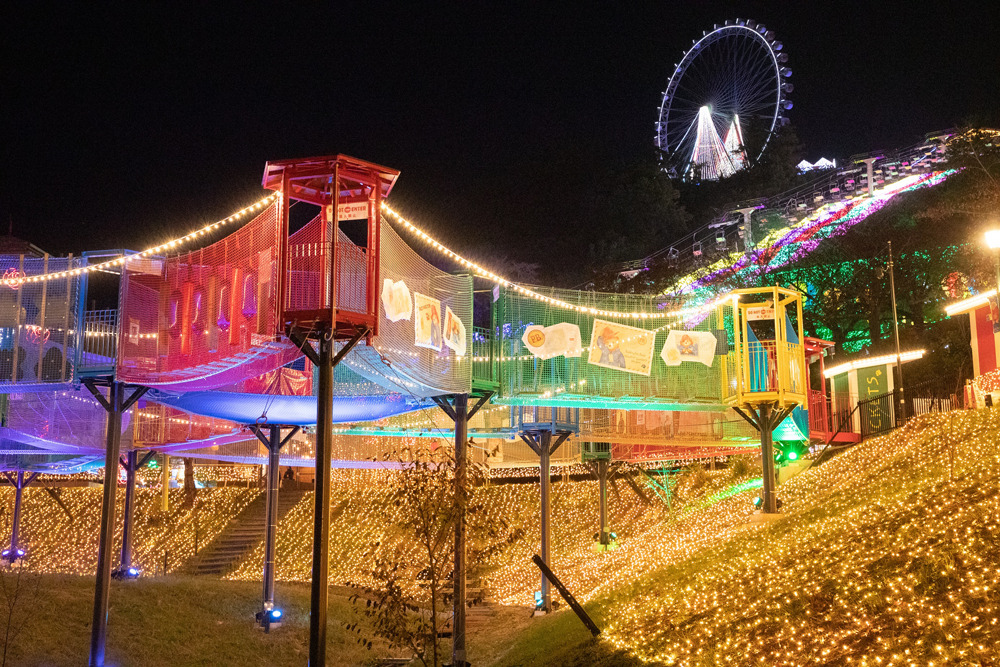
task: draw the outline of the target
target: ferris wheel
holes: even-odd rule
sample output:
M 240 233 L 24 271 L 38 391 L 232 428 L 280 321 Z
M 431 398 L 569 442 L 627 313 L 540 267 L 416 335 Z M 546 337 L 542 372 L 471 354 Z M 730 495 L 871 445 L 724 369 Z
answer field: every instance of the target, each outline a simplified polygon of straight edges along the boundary
M 656 144 L 660 151 L 663 167 L 671 176 L 692 180 L 717 180 L 733 174 L 759 158 L 779 127 L 785 122 L 784 112 L 793 108 L 788 96 L 793 89 L 782 43 L 765 26 L 749 20 L 739 19 L 716 25 L 693 43 L 676 66 L 664 93 L 656 129 Z

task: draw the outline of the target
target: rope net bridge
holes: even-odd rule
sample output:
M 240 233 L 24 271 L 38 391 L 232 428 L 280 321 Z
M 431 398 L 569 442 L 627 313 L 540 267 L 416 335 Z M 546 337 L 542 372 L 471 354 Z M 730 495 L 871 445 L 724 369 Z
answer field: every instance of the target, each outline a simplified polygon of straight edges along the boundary
M 338 461 L 363 461 L 408 439 L 435 437 L 450 442 L 452 425 L 433 406 L 433 397 L 491 391 L 491 406 L 470 423 L 471 434 L 510 465 L 534 460 L 516 434 L 533 425 L 560 422 L 572 431 L 567 452 L 611 451 L 616 459 L 647 460 L 728 453 L 758 446 L 757 433 L 728 407 L 735 383 L 732 302 L 712 302 L 703 270 L 680 292 L 655 296 L 608 294 L 518 285 L 461 258 L 397 215 L 379 216 L 372 191 L 356 185 L 343 185 L 336 220 L 329 205 L 297 232 L 287 234 L 287 198 L 272 195 L 257 205 L 250 221 L 212 245 L 179 254 L 164 254 L 173 244 L 100 264 L 121 271 L 120 301 L 118 310 L 86 311 L 88 257 L 0 256 L 0 392 L 4 393 L 0 429 L 10 469 L 31 465 L 78 471 L 87 455 L 99 456 L 104 418 L 96 399 L 80 389 L 80 382 L 100 373 L 150 390 L 132 410 L 150 416 L 126 418 L 124 448 L 138 447 L 249 461 L 265 460 L 246 426 L 265 423 L 306 426 L 316 423 L 316 377 L 300 346 L 287 337 L 287 314 L 335 309 L 337 320 L 370 327 L 358 344 L 336 341 L 336 352 L 349 348 L 336 368 L 332 415 L 338 426 Z M 469 275 L 454 275 L 434 267 L 413 249 L 388 221 L 402 222 L 396 227 L 469 268 Z M 473 275 L 497 284 L 489 321 L 473 322 Z M 305 198 L 307 189 L 322 190 L 324 181 L 283 182 L 270 165 L 264 184 Z M 782 427 L 785 438 L 808 439 L 808 429 L 795 414 Z M 374 240 L 358 241 L 357 220 L 373 223 Z M 821 234 L 807 239 L 800 230 L 793 245 L 807 252 Z M 309 450 L 302 444 L 287 460 L 307 465 Z M 776 235 L 772 255 L 786 252 L 787 240 Z M 730 273 L 742 270 L 747 258 L 731 257 Z M 929 173 L 920 184 L 934 185 L 944 177 Z M 413 434 L 419 420 L 427 427 Z

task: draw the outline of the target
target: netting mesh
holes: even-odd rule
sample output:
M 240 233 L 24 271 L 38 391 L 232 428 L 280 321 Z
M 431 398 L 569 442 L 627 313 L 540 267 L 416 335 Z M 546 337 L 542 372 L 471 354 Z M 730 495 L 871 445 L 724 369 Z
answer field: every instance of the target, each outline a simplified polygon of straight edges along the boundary
M 169 406 L 150 402 L 142 402 L 140 407 L 135 411 L 135 425 L 131 436 L 137 448 L 155 447 L 169 449 L 173 446 L 179 446 L 193 441 L 197 442 L 211 440 L 207 447 L 217 449 L 230 441 L 248 437 L 247 433 L 238 425 L 226 420 L 189 414 Z M 231 436 L 227 441 L 226 436 Z
M 332 223 L 318 216 L 288 238 L 288 276 L 286 294 L 286 310 L 293 312 L 329 309 L 331 292 L 330 285 L 330 239 L 332 235 Z M 338 320 L 347 315 L 359 316 L 358 321 L 363 321 L 367 313 L 368 294 L 367 265 L 368 260 L 367 249 L 354 244 L 338 227 L 338 241 L 336 245 L 335 270 L 337 277 L 335 285 L 337 300 Z
M 727 357 L 731 343 L 731 307 L 724 306 L 721 313 L 693 319 L 642 319 L 609 317 L 564 308 L 509 290 L 500 299 L 498 310 L 502 399 L 506 401 L 617 407 L 607 401 L 630 402 L 633 409 L 668 407 L 672 404 L 720 404 L 727 373 Z M 659 297 L 534 288 L 543 295 L 589 309 L 626 313 L 671 311 L 690 305 L 678 299 L 665 301 Z M 527 330 L 569 324 L 571 329 L 547 329 L 538 336 L 537 354 L 523 339 Z M 672 355 L 671 349 L 679 353 L 668 362 L 660 354 Z M 606 399 L 597 403 L 583 399 Z M 710 339 L 695 334 L 712 334 Z
M 40 383 L 66 382 L 72 380 L 78 313 L 79 275 L 36 282 L 23 282 L 24 277 L 64 271 L 78 267 L 80 260 L 76 258 L 35 257 L 0 255 L 0 275 L 10 282 L 0 286 L 0 391 L 10 391 L 17 385 Z
M 381 246 L 380 271 L 384 286 L 389 283 L 395 291 L 395 297 L 389 296 L 383 288 L 380 310 L 379 334 L 374 339 L 372 348 L 361 344 L 348 356 L 349 368 L 360 376 L 405 395 L 420 397 L 470 392 L 472 376 L 472 277 L 451 275 L 429 264 L 407 245 L 383 218 L 381 225 Z M 405 290 L 405 298 L 399 295 Z
M 277 335 L 275 300 L 277 269 L 278 211 L 273 204 L 240 230 L 204 249 L 164 259 L 135 259 L 126 264 L 123 276 L 118 373 L 122 381 L 173 390 L 207 390 L 241 385 L 238 391 L 301 395 L 301 387 L 265 378 L 302 355 L 285 339 Z M 342 393 L 361 395 L 384 394 L 386 390 L 419 397 L 468 391 L 471 385 L 472 282 L 469 276 L 452 276 L 423 261 L 383 220 L 381 231 L 381 274 L 406 292 L 413 309 L 407 317 L 391 321 L 383 310 L 380 331 L 373 348 L 360 344 L 344 361 L 354 374 L 338 377 Z M 318 216 L 289 239 L 289 305 L 305 310 L 329 298 L 322 237 L 332 231 Z M 367 297 L 365 252 L 341 232 L 338 238 L 338 309 L 364 311 Z
M 125 382 L 176 389 L 212 389 L 272 371 L 299 357 L 300 353 L 290 342 L 276 338 L 276 293 L 278 225 L 277 204 L 270 205 L 245 226 L 220 241 L 199 250 L 163 259 L 134 259 L 123 265 L 118 378 Z
M 34 447 L 67 453 L 92 454 L 102 454 L 104 450 L 107 419 L 107 413 L 87 390 L 61 390 L 59 391 L 12 394 L 5 398 L 2 404 L 6 425 L 10 430 L 17 431 L 19 440 Z M 134 407 L 122 414 L 122 449 L 129 449 L 132 445 L 131 421 Z M 108 391 L 101 388 L 102 393 L 106 396 Z
M 582 411 L 579 438 L 586 441 L 616 443 L 640 446 L 670 446 L 687 447 L 710 446 L 727 441 L 757 442 L 757 430 L 731 410 L 703 412 L 622 409 L 616 410 L 586 409 Z

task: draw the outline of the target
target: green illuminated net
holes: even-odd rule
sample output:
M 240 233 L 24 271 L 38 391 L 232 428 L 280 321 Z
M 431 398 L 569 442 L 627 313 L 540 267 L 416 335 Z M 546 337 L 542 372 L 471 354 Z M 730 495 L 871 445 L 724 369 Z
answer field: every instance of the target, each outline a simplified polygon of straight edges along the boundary
M 723 387 L 728 381 L 728 356 L 732 338 L 731 306 L 727 305 L 696 316 L 659 317 L 643 319 L 607 316 L 559 306 L 509 290 L 498 300 L 496 316 L 501 373 L 501 403 L 643 410 L 723 410 Z M 538 293 L 582 308 L 623 313 L 649 313 L 672 312 L 696 305 L 683 299 L 536 288 Z M 580 330 L 578 344 L 562 345 L 560 341 L 538 353 L 523 337 L 535 327 L 550 327 L 563 324 L 562 331 L 548 329 L 541 334 L 560 336 Z M 660 353 L 669 354 L 668 338 L 672 344 L 680 340 L 681 355 L 672 357 L 676 365 L 668 365 Z

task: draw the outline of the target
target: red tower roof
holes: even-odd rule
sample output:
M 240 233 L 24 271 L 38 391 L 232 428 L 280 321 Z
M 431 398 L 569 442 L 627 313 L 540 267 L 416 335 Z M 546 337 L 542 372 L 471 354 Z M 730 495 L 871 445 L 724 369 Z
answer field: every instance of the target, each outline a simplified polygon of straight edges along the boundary
M 339 174 L 340 188 L 339 203 L 367 200 L 366 187 L 370 187 L 379 179 L 381 189 L 379 200 L 388 196 L 400 172 L 386 167 L 345 155 L 337 155 L 272 161 L 266 163 L 262 184 L 265 189 L 281 190 L 283 177 L 288 177 L 290 191 L 285 194 L 291 199 L 323 206 L 331 204 L 330 193 L 332 174 L 336 165 Z

